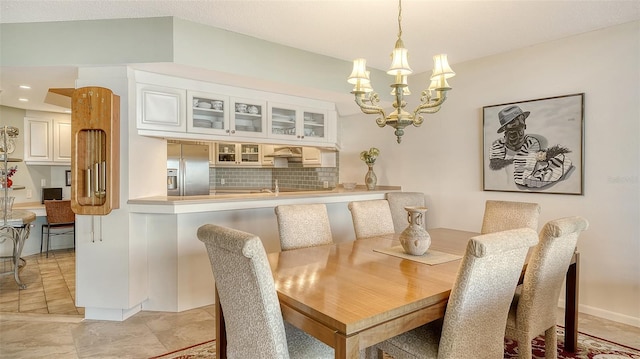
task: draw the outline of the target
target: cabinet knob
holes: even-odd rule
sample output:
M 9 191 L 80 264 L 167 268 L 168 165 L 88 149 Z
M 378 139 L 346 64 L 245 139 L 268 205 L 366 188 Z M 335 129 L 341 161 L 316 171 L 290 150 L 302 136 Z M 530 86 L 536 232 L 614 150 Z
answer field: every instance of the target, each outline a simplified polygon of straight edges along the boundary
M 230 130 L 226 130 L 226 133 L 230 133 Z
M 234 134 L 235 134 L 236 131 L 235 130 L 231 130 L 231 133 Z

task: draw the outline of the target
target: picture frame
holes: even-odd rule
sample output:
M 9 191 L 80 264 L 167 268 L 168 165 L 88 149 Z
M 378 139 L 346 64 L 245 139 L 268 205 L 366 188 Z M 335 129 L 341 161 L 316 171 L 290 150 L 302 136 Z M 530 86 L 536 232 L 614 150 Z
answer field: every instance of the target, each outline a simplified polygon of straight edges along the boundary
M 577 195 L 583 195 L 584 154 L 584 93 L 566 95 L 492 105 L 483 107 L 483 191 L 542 193 Z
M 71 186 L 71 170 L 65 170 L 65 182 L 66 186 Z

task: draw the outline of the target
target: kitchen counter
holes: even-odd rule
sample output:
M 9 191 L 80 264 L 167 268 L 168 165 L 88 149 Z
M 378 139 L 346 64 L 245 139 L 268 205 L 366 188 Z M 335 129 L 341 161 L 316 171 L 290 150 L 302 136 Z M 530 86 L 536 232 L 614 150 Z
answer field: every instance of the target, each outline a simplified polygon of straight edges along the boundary
M 384 198 L 384 193 L 401 190 L 401 186 L 377 186 L 375 190 L 369 191 L 363 184 L 350 191 L 340 187 L 331 190 L 285 191 L 277 193 L 215 193 L 210 195 L 190 196 L 157 196 L 134 199 L 128 201 L 130 211 L 136 213 L 148 213 L 169 214 L 190 213 L 231 210 L 274 207 L 278 205 L 287 204 L 307 203 L 311 202 L 318 203 L 334 203 Z
M 252 233 L 259 236 L 267 252 L 280 251 L 278 226 L 274 208 L 279 205 L 294 204 L 325 203 L 330 221 L 332 236 L 341 240 L 356 240 L 348 205 L 350 201 L 384 199 L 387 192 L 402 190 L 400 186 L 378 186 L 374 191 L 368 191 L 365 186 L 359 186 L 352 190 L 346 190 L 341 187 L 331 190 L 281 192 L 277 195 L 272 193 L 232 193 L 197 196 L 160 196 L 132 199 L 128 201 L 129 216 L 133 224 L 130 235 L 145 244 L 135 249 L 146 253 L 148 299 L 142 303 L 142 310 L 178 312 L 214 303 L 214 282 L 209 257 L 205 247 L 197 237 L 197 231 L 200 226 L 211 223 Z

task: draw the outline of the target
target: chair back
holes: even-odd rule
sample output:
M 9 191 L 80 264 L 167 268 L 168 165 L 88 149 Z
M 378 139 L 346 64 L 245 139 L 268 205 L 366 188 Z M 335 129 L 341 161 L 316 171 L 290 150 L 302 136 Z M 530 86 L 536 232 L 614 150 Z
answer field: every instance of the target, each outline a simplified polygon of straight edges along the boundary
M 481 233 L 484 234 L 519 228 L 530 228 L 537 231 L 538 227 L 538 219 L 541 210 L 539 204 L 535 203 L 504 201 L 487 200 L 486 202 L 482 226 Z
M 502 358 L 503 354 L 504 336 L 507 317 L 512 299 L 523 267 L 528 250 L 538 242 L 537 232 L 528 228 L 511 230 L 476 236 L 469 241 L 459 269 L 458 274 L 450 295 L 444 318 L 442 333 L 439 345 L 438 358 L 468 358 L 487 359 Z
M 298 205 L 282 205 L 274 207 L 277 220 L 281 247 L 282 251 L 300 248 L 328 244 L 333 243 L 329 219 L 325 204 L 302 204 Z
M 424 193 L 420 192 L 390 192 L 385 194 L 387 200 L 389 205 L 392 217 L 395 233 L 400 233 L 409 226 L 408 214 L 404 207 L 411 206 L 426 207 L 426 199 Z M 426 230 L 426 222 L 424 219 L 421 224 Z
M 44 203 L 46 212 L 47 222 L 50 224 L 73 224 L 75 221 L 75 214 L 72 210 L 70 200 L 45 200 Z
M 197 236 L 205 244 L 210 260 L 222 310 L 224 313 L 227 337 L 227 352 L 229 358 L 289 358 L 288 348 L 282 315 L 269 263 L 261 240 L 253 234 L 210 224 L 198 227 Z
M 348 203 L 348 208 L 351 213 L 356 239 L 371 237 L 391 233 L 395 233 L 393 221 L 388 200 L 367 200 L 365 201 L 356 201 Z
M 577 244 L 580 233 L 588 228 L 588 221 L 582 217 L 576 216 L 553 220 L 545 224 L 539 236 L 539 242 L 532 252 L 526 270 L 517 308 L 517 327 L 523 329 L 523 324 L 529 332 L 539 334 L 551 326 L 555 326 L 556 320 L 556 309 L 563 282 Z

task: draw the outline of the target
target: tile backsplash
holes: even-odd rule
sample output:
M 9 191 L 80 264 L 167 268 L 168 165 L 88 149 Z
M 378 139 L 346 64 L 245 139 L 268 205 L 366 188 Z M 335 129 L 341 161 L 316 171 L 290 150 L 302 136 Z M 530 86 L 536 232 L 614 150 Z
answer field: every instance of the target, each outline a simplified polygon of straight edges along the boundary
M 229 168 L 211 167 L 209 172 L 210 174 L 210 189 L 231 188 L 267 188 L 274 189 L 276 178 L 280 188 L 303 189 L 307 189 L 311 190 L 324 188 L 324 181 L 328 183 L 329 188 L 335 188 L 338 181 L 338 174 L 339 166 L 333 167 L 318 168 L 310 167 L 303 167 L 299 164 L 289 164 L 288 168 Z

